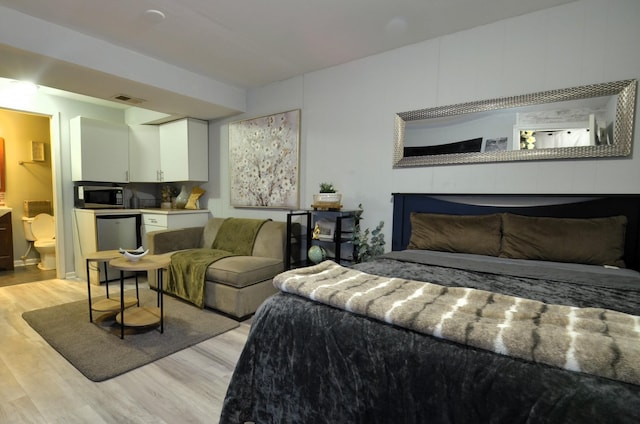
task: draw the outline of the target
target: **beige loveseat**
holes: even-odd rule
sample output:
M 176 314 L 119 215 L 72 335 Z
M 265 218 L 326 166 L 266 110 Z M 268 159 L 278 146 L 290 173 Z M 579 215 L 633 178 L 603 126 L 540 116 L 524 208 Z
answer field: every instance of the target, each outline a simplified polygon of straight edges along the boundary
M 273 277 L 284 270 L 286 222 L 267 221 L 260 228 L 256 236 L 251 256 L 232 256 L 219 259 L 208 266 L 205 277 L 204 305 L 238 318 L 243 318 L 253 314 L 264 300 L 277 291 L 272 284 Z M 154 231 L 147 234 L 147 240 L 150 254 L 171 254 L 184 249 L 211 247 L 225 218 L 211 218 L 205 227 L 184 228 L 171 230 Z M 157 288 L 157 282 L 153 275 L 149 272 L 149 283 L 152 288 Z

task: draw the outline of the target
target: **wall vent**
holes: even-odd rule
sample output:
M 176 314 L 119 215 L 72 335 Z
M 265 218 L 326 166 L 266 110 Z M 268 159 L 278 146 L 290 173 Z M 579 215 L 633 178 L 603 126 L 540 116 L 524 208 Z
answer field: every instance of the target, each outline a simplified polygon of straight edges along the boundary
M 124 94 L 119 94 L 112 96 L 112 99 L 123 102 L 131 104 L 137 104 L 135 105 L 145 102 L 145 100 L 143 99 L 137 98 Z

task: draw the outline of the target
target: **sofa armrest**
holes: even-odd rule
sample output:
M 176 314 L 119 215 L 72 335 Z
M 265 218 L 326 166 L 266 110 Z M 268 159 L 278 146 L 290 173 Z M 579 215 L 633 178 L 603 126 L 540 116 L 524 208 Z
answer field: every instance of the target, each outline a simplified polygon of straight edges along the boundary
M 150 254 L 161 254 L 186 249 L 198 248 L 202 247 L 203 227 L 191 227 L 187 228 L 154 231 L 147 233 L 147 244 Z

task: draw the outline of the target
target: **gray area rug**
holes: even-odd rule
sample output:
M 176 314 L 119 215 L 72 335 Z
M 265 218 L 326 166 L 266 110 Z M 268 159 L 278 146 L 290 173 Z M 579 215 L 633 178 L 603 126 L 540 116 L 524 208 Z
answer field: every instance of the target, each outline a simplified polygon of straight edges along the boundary
M 146 328 L 126 328 L 124 339 L 120 339 L 120 326 L 116 323 L 114 314 L 102 314 L 94 312 L 94 323 L 89 322 L 87 300 L 69 303 L 23 313 L 22 317 L 57 351 L 85 376 L 93 381 L 104 381 L 230 330 L 239 326 L 238 322 L 206 309 L 203 310 L 165 294 L 164 299 L 164 333 L 160 333 L 159 326 Z M 140 289 L 140 304 L 155 306 L 157 292 L 147 289 Z

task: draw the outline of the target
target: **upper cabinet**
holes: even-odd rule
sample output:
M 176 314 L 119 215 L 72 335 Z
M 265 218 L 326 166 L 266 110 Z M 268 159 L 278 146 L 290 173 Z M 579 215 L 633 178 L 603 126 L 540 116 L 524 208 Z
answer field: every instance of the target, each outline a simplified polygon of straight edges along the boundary
M 160 151 L 159 128 L 157 125 L 131 125 L 129 128 L 129 144 L 130 178 L 131 182 L 158 182 L 162 181 L 160 167 Z
M 70 136 L 72 181 L 90 181 L 124 183 L 129 182 L 129 134 L 128 127 L 123 124 L 117 124 L 78 116 L 70 120 Z
M 157 126 L 151 125 L 138 125 L 130 127 L 130 178 L 132 182 L 168 182 L 191 181 L 208 181 L 208 122 L 189 118 L 186 118 Z
M 78 116 L 70 120 L 70 133 L 72 180 L 120 183 L 137 182 L 155 182 L 208 181 L 208 123 L 197 119 L 187 118 L 159 125 L 133 125 L 117 124 Z
M 187 118 L 160 125 L 159 129 L 160 135 L 160 158 L 162 181 L 174 182 L 181 181 L 208 181 L 208 122 Z

